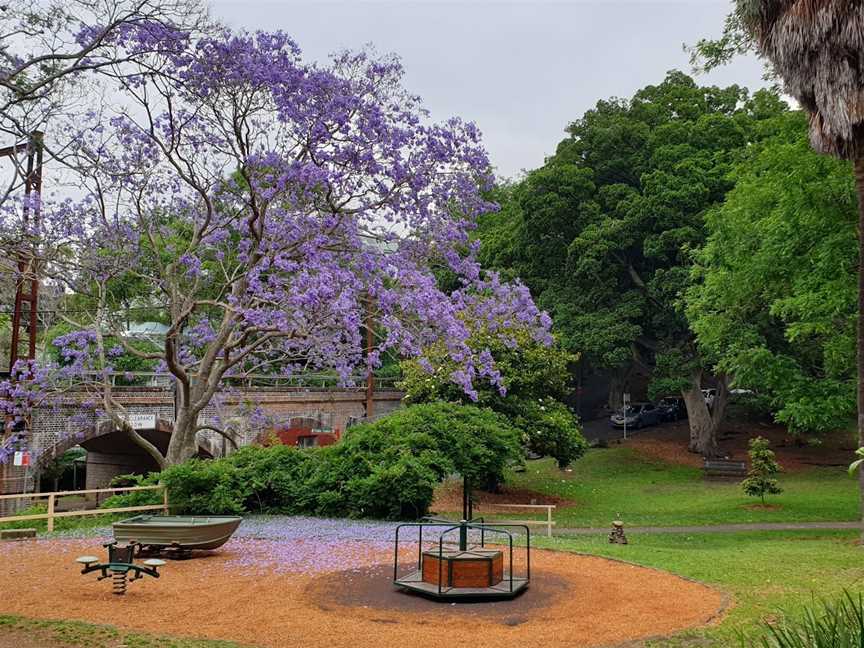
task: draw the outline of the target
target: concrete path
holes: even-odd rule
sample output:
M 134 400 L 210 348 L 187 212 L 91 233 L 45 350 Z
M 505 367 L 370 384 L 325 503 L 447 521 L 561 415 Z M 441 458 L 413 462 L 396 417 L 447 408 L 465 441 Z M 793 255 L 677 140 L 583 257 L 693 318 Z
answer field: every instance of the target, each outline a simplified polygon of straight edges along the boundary
M 789 523 L 757 523 L 697 526 L 657 527 L 625 527 L 626 533 L 641 534 L 660 534 L 683 533 L 691 534 L 706 533 L 727 533 L 761 531 L 831 530 L 862 530 L 862 522 L 809 522 Z M 611 527 L 606 528 L 559 528 L 553 533 L 558 536 L 609 534 Z

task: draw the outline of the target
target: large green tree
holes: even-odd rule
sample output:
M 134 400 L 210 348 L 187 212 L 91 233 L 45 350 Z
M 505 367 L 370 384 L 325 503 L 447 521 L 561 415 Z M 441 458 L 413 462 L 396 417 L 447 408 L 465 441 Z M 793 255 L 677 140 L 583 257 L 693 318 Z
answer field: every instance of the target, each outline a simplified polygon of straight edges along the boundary
M 816 151 L 850 161 L 854 166 L 858 197 L 859 262 L 858 266 L 857 393 L 859 442 L 864 446 L 864 315 L 864 175 L 864 17 L 864 4 L 859 0 L 737 0 L 727 33 L 741 33 L 746 37 L 738 42 L 737 50 L 751 46 L 769 63 L 773 72 L 783 83 L 785 91 L 794 97 L 810 116 L 810 141 Z M 860 477 L 860 486 L 864 495 L 864 471 Z
M 709 411 L 700 392 L 704 373 L 713 367 L 713 359 L 703 357 L 685 318 L 682 296 L 689 282 L 692 252 L 705 241 L 705 214 L 722 200 L 732 185 L 728 175 L 749 145 L 763 137 L 763 123 L 788 109 L 775 94 L 763 91 L 751 96 L 742 87 L 700 87 L 684 73 L 670 72 L 662 83 L 641 89 L 632 99 L 603 101 L 567 128 L 568 135 L 545 165 L 505 191 L 502 215 L 488 217 L 481 227 L 485 259 L 490 265 L 509 268 L 529 285 L 542 306 L 552 313 L 559 336 L 570 350 L 582 352 L 590 365 L 613 373 L 610 405 L 615 406 L 635 371 L 655 375 L 657 390 L 679 389 L 687 401 L 691 428 L 691 450 L 707 454 L 716 452 L 715 434 L 724 411 L 727 379 L 718 375 L 719 391 L 713 411 Z
M 806 117 L 798 111 L 776 119 L 777 135 L 754 147 L 732 175 L 736 185 L 723 204 L 707 214 L 708 242 L 698 254 L 693 283 L 687 294 L 688 316 L 702 350 L 715 356 L 722 370 L 734 374 L 739 382 L 769 397 L 776 417 L 794 432 L 804 434 L 823 433 L 845 425 L 855 412 L 856 242 L 857 206 L 851 169 L 841 162 L 815 153 L 808 146 Z

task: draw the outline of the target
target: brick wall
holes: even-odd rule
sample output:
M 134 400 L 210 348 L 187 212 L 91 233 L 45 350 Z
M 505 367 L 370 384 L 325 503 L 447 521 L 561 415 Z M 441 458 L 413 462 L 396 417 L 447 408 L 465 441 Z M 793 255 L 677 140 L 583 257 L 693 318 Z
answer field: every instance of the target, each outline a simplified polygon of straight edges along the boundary
M 201 423 L 213 423 L 245 402 L 253 401 L 276 418 L 309 417 L 327 421 L 333 436 L 323 441 L 331 442 L 344 432 L 350 420 L 365 417 L 365 395 L 362 390 L 318 391 L 267 389 L 246 389 L 223 394 L 218 405 L 211 405 L 202 412 Z M 114 430 L 108 418 L 82 406 L 88 395 L 70 396 L 59 406 L 37 410 L 33 413 L 30 445 L 34 460 L 44 463 L 71 447 Z M 173 392 L 166 388 L 129 387 L 115 389 L 116 399 L 132 414 L 154 414 L 161 425 L 169 425 L 174 418 Z M 93 452 L 88 454 L 86 488 L 103 487 L 113 476 L 139 470 L 149 459 L 136 455 L 106 455 Z M 375 393 L 374 412 L 376 417 L 398 409 L 404 393 L 396 391 L 380 391 Z M 205 431 L 199 434 L 199 445 L 213 456 L 220 456 L 226 443 L 217 432 Z M 0 473 L 0 493 L 22 492 L 24 474 Z M 241 429 L 239 446 L 257 442 L 266 431 L 259 429 Z M 27 487 L 31 491 L 35 485 L 32 478 Z M 288 440 L 296 443 L 296 437 Z

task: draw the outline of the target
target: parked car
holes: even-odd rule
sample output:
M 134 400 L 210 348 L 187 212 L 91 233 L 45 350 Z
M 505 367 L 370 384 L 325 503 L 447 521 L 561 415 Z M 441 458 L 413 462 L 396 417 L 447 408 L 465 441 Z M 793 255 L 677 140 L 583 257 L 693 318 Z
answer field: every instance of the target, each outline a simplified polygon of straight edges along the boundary
M 659 423 L 661 419 L 660 411 L 654 404 L 647 402 L 633 403 L 614 414 L 610 417 L 610 426 L 618 428 L 623 428 L 626 420 L 626 427 L 636 429 L 651 425 L 655 425 Z
M 660 412 L 660 421 L 677 421 L 687 418 L 687 411 L 685 402 L 683 398 L 679 396 L 668 396 L 663 398 L 659 401 L 657 406 Z
M 703 397 L 704 395 L 706 405 L 710 410 L 713 406 L 716 396 L 717 392 L 716 388 L 709 388 L 707 389 L 702 389 Z

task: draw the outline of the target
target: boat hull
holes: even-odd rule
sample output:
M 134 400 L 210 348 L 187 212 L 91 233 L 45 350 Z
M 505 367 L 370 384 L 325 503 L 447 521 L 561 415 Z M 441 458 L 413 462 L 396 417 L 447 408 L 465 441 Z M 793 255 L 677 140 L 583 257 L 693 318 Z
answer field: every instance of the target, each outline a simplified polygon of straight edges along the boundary
M 236 530 L 243 518 L 234 516 L 166 516 L 142 515 L 113 523 L 114 539 L 119 542 L 136 542 L 144 546 L 157 547 L 174 547 L 185 550 L 209 550 L 218 548 L 225 544 Z

